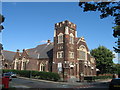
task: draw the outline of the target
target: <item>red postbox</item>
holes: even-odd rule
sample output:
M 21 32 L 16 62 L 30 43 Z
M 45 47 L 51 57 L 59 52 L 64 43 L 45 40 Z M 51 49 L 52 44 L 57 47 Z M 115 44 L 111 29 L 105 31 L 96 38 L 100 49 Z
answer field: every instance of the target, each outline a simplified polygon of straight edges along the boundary
M 5 77 L 7 76 L 3 77 L 2 78 L 2 83 L 4 86 L 4 88 L 9 88 L 9 77 Z

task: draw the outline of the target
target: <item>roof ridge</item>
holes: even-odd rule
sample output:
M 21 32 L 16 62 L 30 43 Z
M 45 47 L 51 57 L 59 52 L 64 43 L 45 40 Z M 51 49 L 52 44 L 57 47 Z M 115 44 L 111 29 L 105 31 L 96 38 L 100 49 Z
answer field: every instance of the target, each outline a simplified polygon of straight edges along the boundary
M 29 48 L 31 49 L 25 49 L 27 50 L 31 50 L 36 48 Z
M 46 44 L 36 45 L 39 46 L 47 45 L 47 44 L 46 42 Z
M 4 51 L 13 53 L 17 53 L 16 52 L 5 50 L 1 50 Z
M 35 48 L 39 46 L 43 46 L 48 44 L 47 43 L 45 44 L 37 45 L 37 46 L 33 48 L 27 49 L 26 50 L 26 51 L 34 49 L 37 49 Z M 50 42 L 50 44 L 53 44 L 55 42 Z
M 37 46 L 41 46 L 49 44 L 47 42 L 46 44 L 37 45 Z M 55 42 L 50 42 L 50 44 L 53 44 Z

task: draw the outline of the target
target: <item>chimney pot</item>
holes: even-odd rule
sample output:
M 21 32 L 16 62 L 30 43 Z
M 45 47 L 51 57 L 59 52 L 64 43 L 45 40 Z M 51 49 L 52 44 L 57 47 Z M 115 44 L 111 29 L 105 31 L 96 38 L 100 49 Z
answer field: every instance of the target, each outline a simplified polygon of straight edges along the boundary
M 48 40 L 47 43 L 50 43 L 52 41 Z
M 18 52 L 21 50 L 17 49 L 17 53 Z

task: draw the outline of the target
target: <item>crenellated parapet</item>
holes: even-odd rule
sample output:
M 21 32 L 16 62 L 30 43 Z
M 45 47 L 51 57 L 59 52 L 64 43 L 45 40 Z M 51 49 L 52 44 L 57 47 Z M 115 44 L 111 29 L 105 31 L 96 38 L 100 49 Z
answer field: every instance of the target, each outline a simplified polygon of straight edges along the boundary
M 67 26 L 72 29 L 75 30 L 76 30 L 76 24 L 73 23 L 67 20 L 60 22 L 55 24 L 55 29 L 58 29 L 64 26 L 64 27 Z

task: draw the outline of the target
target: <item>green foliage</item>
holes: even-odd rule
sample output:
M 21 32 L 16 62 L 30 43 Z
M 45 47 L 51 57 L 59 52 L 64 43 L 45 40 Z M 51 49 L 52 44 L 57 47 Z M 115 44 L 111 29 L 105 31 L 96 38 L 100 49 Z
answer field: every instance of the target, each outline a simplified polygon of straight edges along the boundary
M 120 30 L 120 25 L 119 25 L 112 27 L 112 28 L 116 30 Z
M 2 29 L 4 29 L 3 25 L 1 25 L 2 22 L 4 22 L 5 18 L 4 16 L 0 14 L 0 31 L 0 33 Z
M 101 19 L 106 17 L 111 16 L 115 17 L 117 19 L 118 16 L 120 15 L 119 10 L 119 2 L 81 2 L 80 1 L 79 6 L 84 9 L 83 10 L 84 12 L 91 11 L 99 11 L 101 13 L 100 17 Z
M 117 74 L 120 74 L 120 64 L 113 64 L 113 72 Z
M 3 21 L 4 23 L 5 17 L 4 16 L 0 14 L 0 25 Z
M 95 80 L 100 79 L 112 79 L 112 76 L 94 76 L 94 78 Z
M 114 53 L 113 55 L 112 52 L 110 50 L 103 46 L 99 46 L 98 48 L 91 50 L 91 55 L 95 57 L 96 61 L 96 67 L 100 70 L 100 74 L 107 73 L 112 73 L 113 61 L 112 61 L 114 57 Z
M 113 31 L 113 35 L 116 39 L 117 36 L 117 39 L 119 35 L 120 37 L 120 1 L 116 2 L 110 1 L 112 2 L 108 1 L 110 2 L 99 2 L 101 1 L 97 2 L 83 2 L 83 0 L 80 0 L 79 5 L 83 10 L 83 12 L 94 11 L 99 11 L 101 13 L 100 16 L 101 19 L 105 18 L 109 16 L 110 16 L 114 17 L 114 21 L 115 25 L 113 28 L 114 29 Z M 120 47 L 115 48 L 117 47 L 113 47 L 115 51 L 115 52 L 119 53 L 120 51 Z
M 88 76 L 83 78 L 85 79 L 83 80 L 87 80 L 89 82 L 97 80 L 106 79 L 112 79 L 112 76 Z
M 51 72 L 41 72 L 37 71 L 23 70 L 9 70 L 11 69 L 7 70 L 9 69 L 5 69 L 4 68 L 3 73 L 10 72 L 14 72 L 20 76 L 25 77 L 31 78 L 30 77 L 32 76 L 34 78 L 46 80 L 58 81 L 60 78 L 59 74 Z

